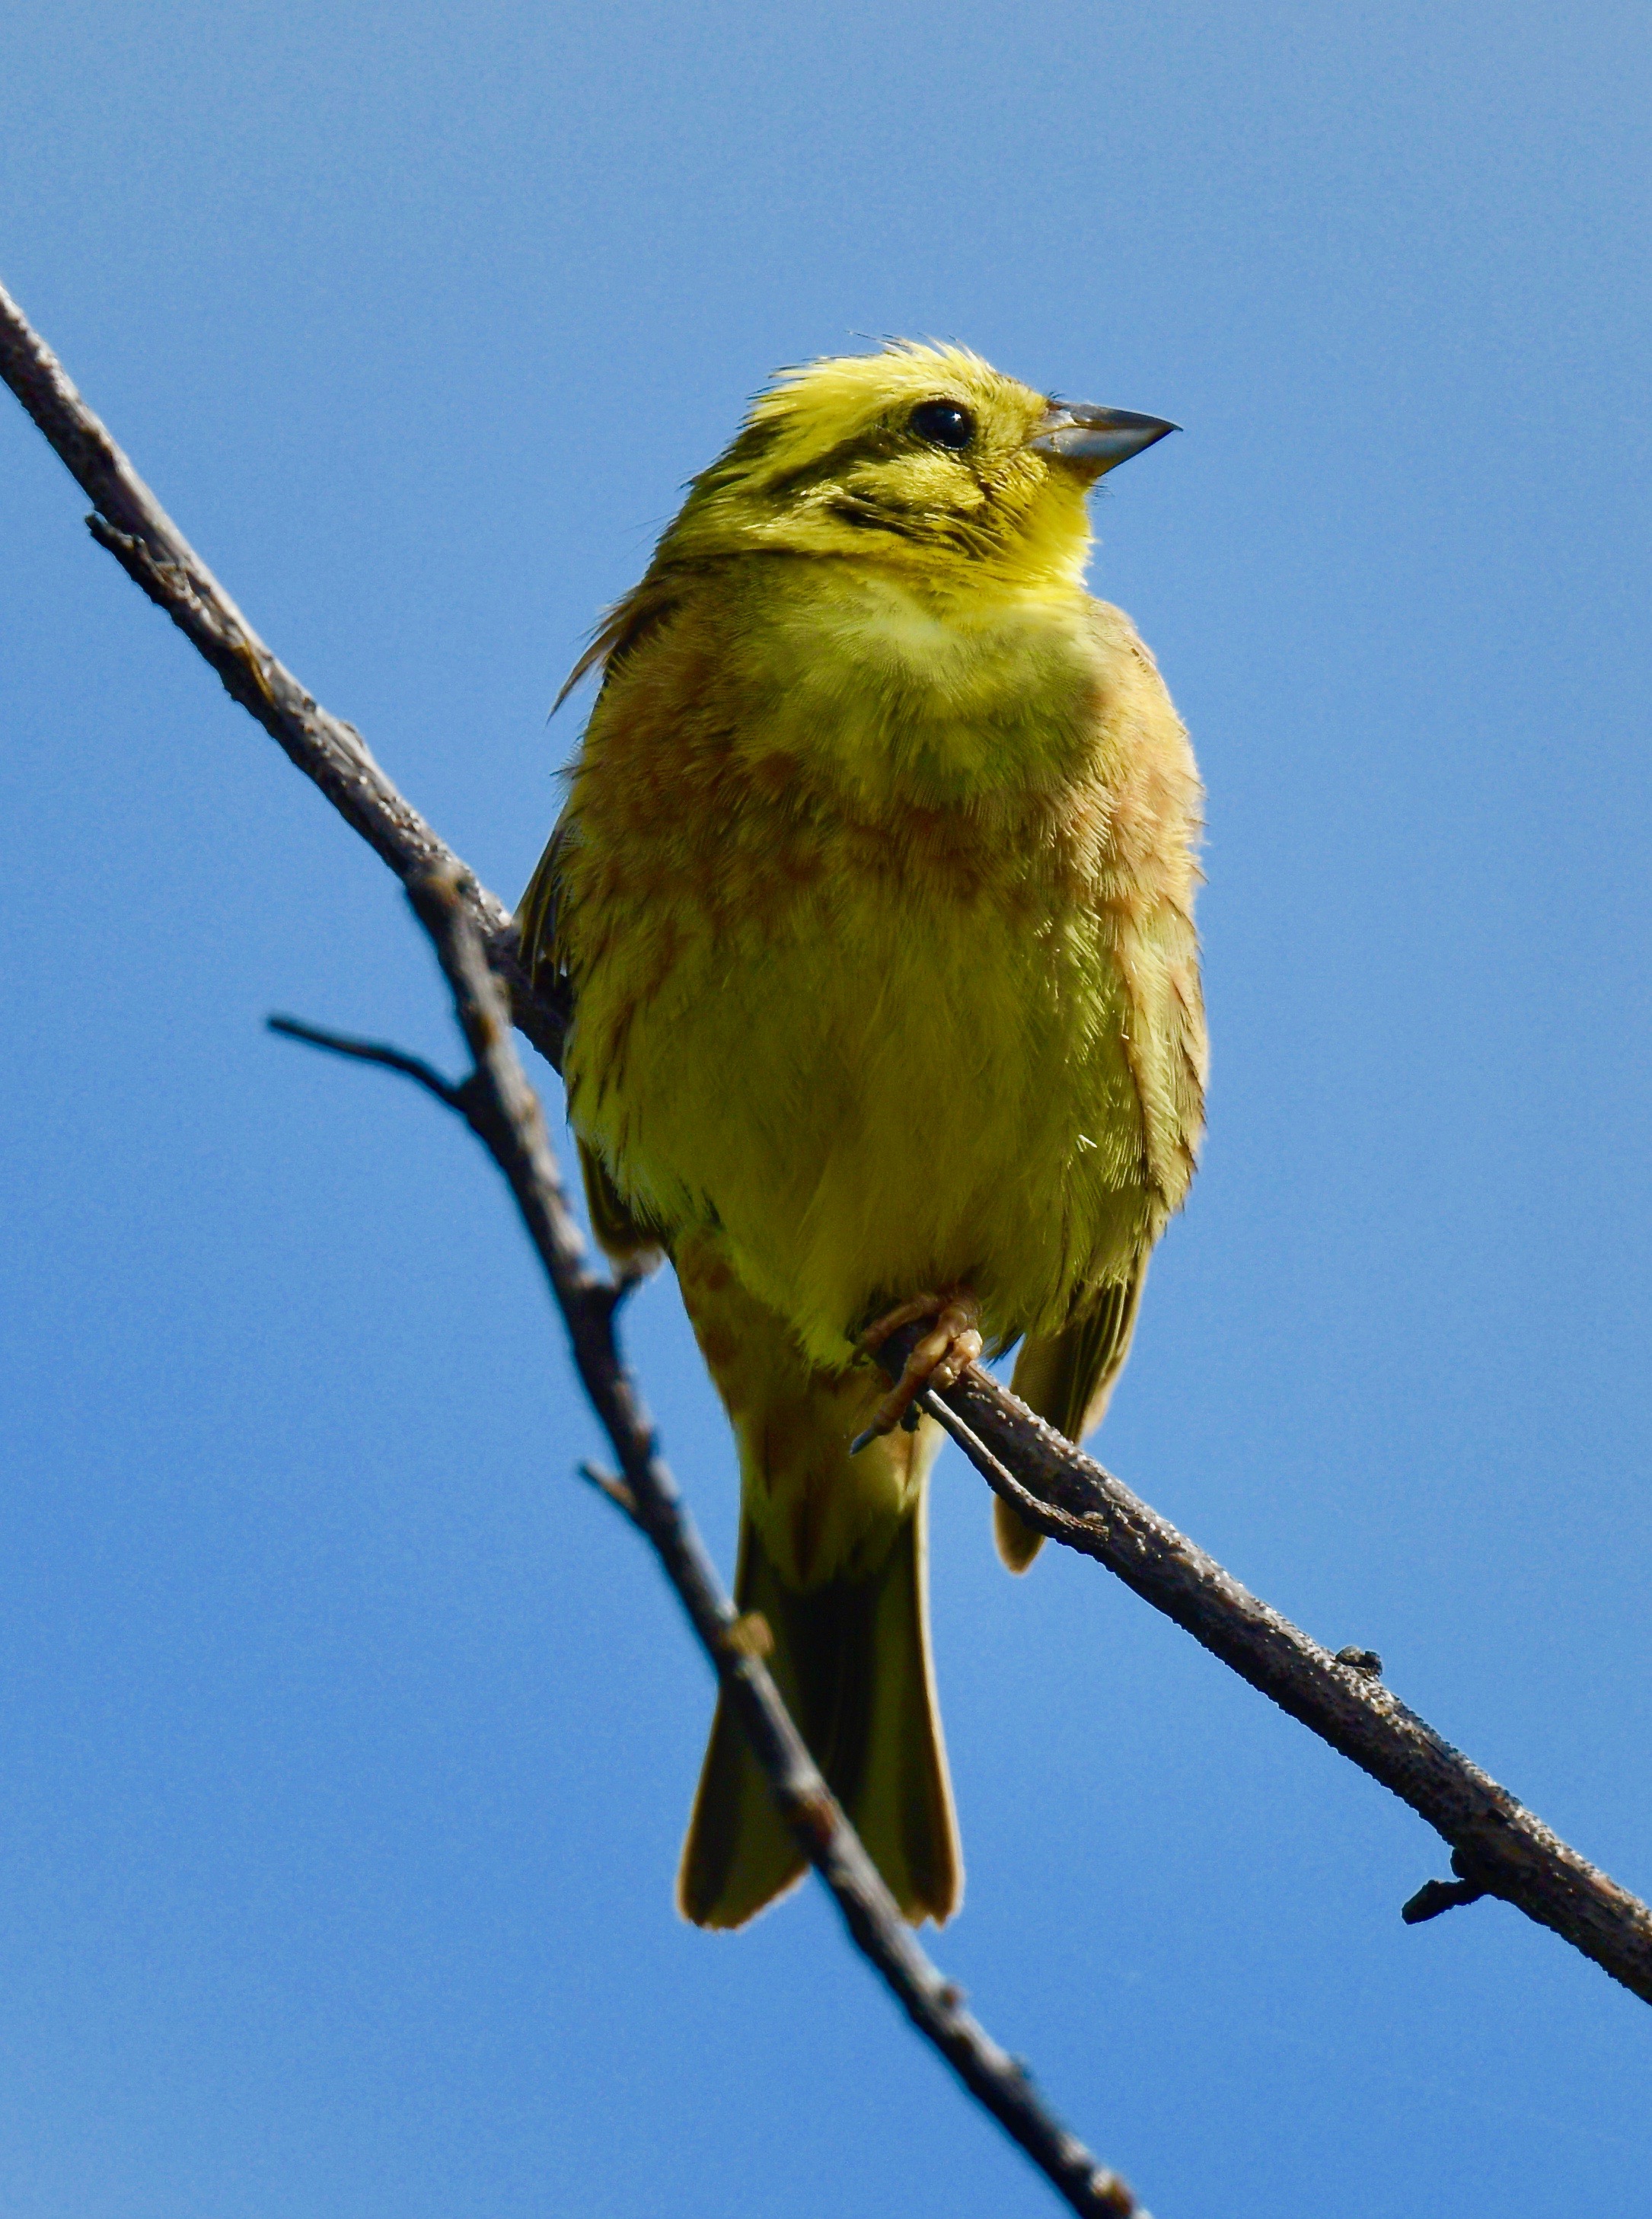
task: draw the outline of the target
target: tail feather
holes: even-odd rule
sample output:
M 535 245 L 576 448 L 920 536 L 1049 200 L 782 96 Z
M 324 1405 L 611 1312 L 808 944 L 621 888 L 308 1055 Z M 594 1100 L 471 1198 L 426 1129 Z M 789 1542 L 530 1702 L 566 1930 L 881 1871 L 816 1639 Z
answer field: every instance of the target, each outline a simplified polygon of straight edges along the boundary
M 845 1766 L 845 1801 L 848 1814 L 905 1916 L 916 1924 L 927 1916 L 943 1924 L 961 1901 L 962 1870 L 949 1777 L 930 1668 L 927 1592 L 927 1497 L 921 1497 L 911 1516 L 902 1524 L 880 1573 L 866 1583 L 866 1630 L 846 1644 L 844 1687 L 854 1691 L 840 1707 Z M 865 1725 L 854 1725 L 857 1705 Z
M 736 1597 L 742 1611 L 761 1611 L 775 1639 L 768 1665 L 812 1753 L 908 1919 L 944 1921 L 956 1910 L 961 1893 L 961 1865 L 944 1747 L 932 1688 L 927 1620 L 924 1513 L 922 1501 L 899 1525 L 882 1564 L 862 1578 L 834 1578 L 801 1594 L 779 1580 L 752 1521 L 742 1520 Z M 738 1927 L 798 1882 L 806 1868 L 805 1858 L 781 1819 L 732 1710 L 720 1696 L 678 1877 L 678 1906 L 692 1923 L 715 1928 Z

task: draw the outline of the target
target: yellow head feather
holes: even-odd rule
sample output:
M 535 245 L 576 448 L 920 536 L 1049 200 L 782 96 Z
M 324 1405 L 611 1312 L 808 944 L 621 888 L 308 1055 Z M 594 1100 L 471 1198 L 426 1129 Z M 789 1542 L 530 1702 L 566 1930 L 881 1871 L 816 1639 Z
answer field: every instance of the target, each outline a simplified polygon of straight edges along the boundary
M 1090 542 L 1083 495 L 1096 472 L 1034 450 L 1031 443 L 1050 415 L 1050 401 L 961 347 L 897 341 L 876 354 L 825 358 L 784 370 L 755 401 L 739 434 L 717 462 L 694 481 L 684 508 L 661 543 L 658 560 L 668 564 L 747 550 L 857 556 L 925 574 L 936 586 L 981 565 L 1077 581 Z
M 629 652 L 678 601 L 685 577 L 731 557 L 767 555 L 836 558 L 898 575 L 907 588 L 942 608 L 993 587 L 1009 594 L 1078 594 L 1091 538 L 1084 496 L 1099 475 L 1173 427 L 1158 419 L 1063 405 L 1003 374 L 963 347 L 896 340 L 875 354 L 824 358 L 783 370 L 752 404 L 742 429 L 719 458 L 692 482 L 683 508 L 661 539 L 646 576 L 607 616 L 565 685 L 558 704 L 588 670 Z

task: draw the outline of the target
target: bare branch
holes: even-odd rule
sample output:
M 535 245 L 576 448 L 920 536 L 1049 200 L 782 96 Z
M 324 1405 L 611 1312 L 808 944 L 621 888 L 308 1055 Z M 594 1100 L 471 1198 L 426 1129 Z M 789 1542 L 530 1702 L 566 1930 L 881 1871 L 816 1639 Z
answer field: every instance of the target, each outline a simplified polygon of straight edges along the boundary
M 924 1404 L 950 1430 L 991 1484 L 1046 1536 L 1099 1560 L 1249 1681 L 1410 1805 L 1453 1846 L 1452 1866 L 1465 1886 L 1498 1896 L 1562 1936 L 1642 1998 L 1652 2001 L 1652 1911 L 1589 1864 L 1382 1687 L 1368 1651 L 1357 1662 L 1332 1656 L 1255 1597 L 1094 1462 L 1071 1447 L 983 1374 L 974 1374 Z M 515 1022 L 558 1066 L 569 1010 L 553 998 L 528 991 L 509 919 L 379 771 L 354 729 L 326 716 L 262 644 L 171 523 L 3 290 L 0 290 L 0 371 L 101 512 L 93 530 L 218 669 L 231 693 L 253 713 L 406 883 L 429 867 L 456 873 L 459 899 L 511 996 Z M 1410 1901 L 1443 1910 L 1472 1897 L 1439 1881 Z M 880 1354 L 899 1369 L 908 1343 L 896 1334 Z
M 559 1070 L 568 1010 L 553 994 L 533 991 L 519 962 L 514 924 L 506 906 L 481 886 L 376 764 L 358 730 L 324 710 L 262 642 L 233 602 L 177 528 L 9 294 L 0 286 L 0 373 L 96 507 L 87 526 L 146 594 L 171 618 L 218 674 L 233 698 L 258 721 L 403 882 L 435 868 L 454 873 L 491 965 L 506 983 L 515 1022 Z
M 385 1044 L 372 1042 L 319 1029 L 285 1016 L 275 1015 L 265 1020 L 269 1031 L 343 1057 L 376 1064 L 391 1069 L 413 1080 L 446 1106 L 464 1112 L 459 1087 L 448 1081 L 428 1063 Z
M 915 2025 L 1076 2211 L 1101 2219 L 1149 2219 L 1127 2185 L 1069 2133 L 1034 2092 L 1024 2067 L 999 2048 L 964 2007 L 962 1995 L 927 1958 L 809 1753 L 762 1660 L 772 1644 L 767 1626 L 755 1613 L 739 1614 L 723 1586 L 656 1447 L 652 1426 L 618 1350 L 614 1316 L 625 1288 L 592 1272 L 564 1194 L 538 1100 L 516 1054 L 507 1009 L 454 873 L 415 877 L 408 896 L 437 948 L 475 1066 L 471 1078 L 453 1088 L 411 1056 L 281 1020 L 274 1029 L 407 1074 L 463 1116 L 505 1173 L 568 1330 L 581 1381 L 608 1435 L 622 1476 L 586 1466 L 583 1472 L 650 1542 L 742 1723 L 784 1818 L 835 1898 L 854 1942 L 882 1975 Z
M 1413 1808 L 1451 1845 L 1459 1885 L 1432 1881 L 1404 1907 L 1408 1924 L 1485 1895 L 1497 1896 L 1562 1936 L 1643 1999 L 1652 2002 L 1652 1910 L 1578 1855 L 1506 1790 L 1444 1740 L 1381 1682 L 1381 1660 L 1368 1650 L 1329 1652 L 1250 1591 L 1095 1461 L 1074 1448 L 988 1375 L 972 1366 L 953 1388 L 921 1397 L 992 1487 L 1037 1531 L 1099 1562 L 1248 1681 Z M 894 1378 L 922 1326 L 895 1333 L 878 1358 Z

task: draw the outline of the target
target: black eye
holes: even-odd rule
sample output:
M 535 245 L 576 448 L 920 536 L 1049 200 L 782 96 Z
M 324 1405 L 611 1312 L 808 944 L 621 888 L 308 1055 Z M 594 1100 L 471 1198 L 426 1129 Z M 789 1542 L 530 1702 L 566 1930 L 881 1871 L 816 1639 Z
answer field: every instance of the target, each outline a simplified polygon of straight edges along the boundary
M 974 434 L 975 424 L 970 411 L 953 401 L 938 400 L 923 402 L 913 410 L 908 422 L 910 429 L 917 438 L 946 449 L 958 451 L 967 446 Z

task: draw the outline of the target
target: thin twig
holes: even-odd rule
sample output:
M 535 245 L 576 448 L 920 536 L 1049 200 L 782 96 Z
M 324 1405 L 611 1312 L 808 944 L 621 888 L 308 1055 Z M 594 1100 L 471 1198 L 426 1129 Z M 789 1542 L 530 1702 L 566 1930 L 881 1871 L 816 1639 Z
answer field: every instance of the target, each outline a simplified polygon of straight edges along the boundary
M 1401 1918 L 1407 1925 L 1425 1923 L 1455 1907 L 1462 1907 L 1479 1900 L 1488 1890 L 1474 1882 L 1463 1880 L 1447 1882 L 1430 1879 L 1401 1907 Z
M 276 1034 L 344 1057 L 382 1066 L 411 1078 L 449 1108 L 463 1111 L 461 1086 L 447 1080 L 425 1061 L 385 1044 L 366 1041 L 316 1028 L 289 1016 L 273 1014 L 266 1020 L 267 1029 Z
M 972 1433 L 972 1456 L 990 1482 L 1047 1536 L 1099 1560 L 1304 1725 L 1409 1803 L 1454 1846 L 1453 1870 L 1561 1934 L 1639 1996 L 1652 2002 L 1652 1910 L 1592 1867 L 1359 1667 L 1339 1663 L 1230 1578 L 1217 1563 L 980 1374 L 927 1403 L 939 1418 L 947 1409 Z M 515 1022 L 558 1066 L 569 1010 L 550 994 L 529 992 L 510 921 L 376 768 L 355 730 L 326 716 L 255 637 L 182 538 L 9 298 L 0 289 L 0 372 L 101 513 L 93 531 L 215 667 L 227 685 L 406 882 L 429 866 L 458 870 L 463 899 L 498 974 L 509 988 Z M 904 1356 L 898 1334 L 884 1352 Z
M 462 1114 L 506 1175 L 568 1331 L 581 1383 L 612 1445 L 621 1476 L 586 1467 L 586 1474 L 650 1542 L 741 1721 L 783 1816 L 834 1896 L 854 1941 L 880 1973 L 914 2023 L 1076 2211 L 1101 2219 L 1148 2219 L 1126 2184 L 1065 2129 L 1032 2088 L 1024 2068 L 987 2036 L 906 1927 L 893 1898 L 807 1750 L 761 1658 L 764 1646 L 727 1594 L 656 1447 L 652 1426 L 619 1352 L 614 1319 L 625 1287 L 593 1273 L 562 1189 L 538 1100 L 516 1054 L 506 1006 L 453 873 L 433 873 L 413 880 L 408 897 L 437 949 L 475 1067 L 470 1078 L 454 1087 L 414 1057 L 284 1019 L 271 1022 L 284 1035 L 402 1072 Z
M 1643 1999 L 1652 2002 L 1652 1910 L 1571 1849 L 1514 1797 L 1437 1733 L 1381 1681 L 1381 1660 L 1363 1649 L 1332 1654 L 1246 1588 L 1106 1470 L 1071 1445 L 986 1373 L 973 1366 L 950 1389 L 920 1397 L 993 1488 L 1037 1531 L 1099 1562 L 1243 1677 L 1416 1811 L 1450 1846 L 1457 1884 L 1432 1881 L 1403 1907 L 1408 1924 L 1491 1894 L 1561 1935 Z M 878 1359 L 896 1377 L 922 1325 L 893 1334 Z

